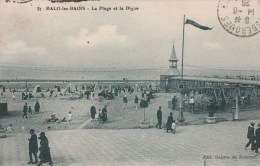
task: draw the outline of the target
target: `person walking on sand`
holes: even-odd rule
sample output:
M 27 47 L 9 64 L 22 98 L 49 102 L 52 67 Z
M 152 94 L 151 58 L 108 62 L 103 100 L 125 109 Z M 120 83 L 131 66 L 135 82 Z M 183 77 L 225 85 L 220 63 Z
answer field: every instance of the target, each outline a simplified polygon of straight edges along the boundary
M 38 146 L 37 137 L 34 131 L 34 129 L 30 129 L 30 132 L 31 136 L 32 137 L 28 138 L 29 144 L 29 155 L 30 161 L 26 164 L 37 164 L 38 162 L 37 154 L 38 150 Z M 33 155 L 34 155 L 35 162 L 33 162 L 32 154 Z
M 96 110 L 95 106 L 91 106 L 90 112 L 92 120 L 96 119 L 95 118 L 96 112 Z
M 245 146 L 244 149 L 247 149 L 251 143 L 251 150 L 253 151 L 255 147 L 254 146 L 254 138 L 255 140 L 254 131 L 255 130 L 254 127 L 255 123 L 253 121 L 252 123 L 251 121 L 250 126 L 248 126 L 248 128 L 247 137 L 249 141 L 248 142 Z
M 123 98 L 123 102 L 125 103 L 125 107 L 127 107 L 128 99 L 127 100 L 127 96 L 126 94 Z
M 50 166 L 53 166 L 53 163 L 51 157 L 49 143 L 47 137 L 46 137 L 44 132 L 41 132 L 40 135 L 39 140 L 40 138 L 40 145 L 39 149 L 40 153 L 39 155 L 40 161 L 37 165 L 38 166 L 42 166 L 42 162 L 43 163 L 49 162 Z
M 68 120 L 69 122 L 72 121 L 72 115 L 71 110 L 68 114 Z
M 102 121 L 105 122 L 107 121 L 107 107 L 106 104 L 102 110 Z
M 136 110 L 138 107 L 138 99 L 137 95 L 135 95 L 135 99 L 134 102 L 136 106 Z
M 31 106 L 29 106 L 28 111 L 28 113 L 32 115 L 32 111 Z
M 40 105 L 38 101 L 36 101 L 34 109 L 35 109 L 35 113 L 39 113 L 40 109 Z
M 23 107 L 23 117 L 21 118 L 27 117 L 25 118 L 29 118 L 27 116 L 28 107 L 26 102 L 25 105 Z
M 161 106 L 159 106 L 159 109 L 157 111 L 157 118 L 158 122 L 156 126 L 156 129 L 158 126 L 160 130 L 161 129 L 162 121 L 162 115 Z

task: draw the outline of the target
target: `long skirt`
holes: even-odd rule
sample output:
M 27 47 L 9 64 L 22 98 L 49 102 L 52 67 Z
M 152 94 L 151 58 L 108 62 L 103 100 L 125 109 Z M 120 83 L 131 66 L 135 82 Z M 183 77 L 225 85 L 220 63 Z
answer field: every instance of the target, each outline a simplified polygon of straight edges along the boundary
M 41 151 L 40 152 L 39 157 L 43 163 L 50 162 L 52 161 L 50 151 L 50 149 L 45 149 Z

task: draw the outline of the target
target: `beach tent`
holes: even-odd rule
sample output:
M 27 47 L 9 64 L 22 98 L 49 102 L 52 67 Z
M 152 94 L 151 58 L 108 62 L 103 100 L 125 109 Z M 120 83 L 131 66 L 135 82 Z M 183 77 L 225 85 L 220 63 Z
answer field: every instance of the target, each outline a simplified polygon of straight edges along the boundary
M 91 90 L 96 91 L 97 85 L 98 84 L 94 84 L 93 89 Z
M 77 90 L 76 85 L 71 83 L 69 83 L 66 88 L 66 92 L 73 93 L 75 93 Z
M 35 92 L 41 92 L 41 86 L 40 85 L 36 85 L 35 88 Z
M 56 90 L 57 92 L 61 92 L 61 90 L 60 86 L 55 85 Z
M 8 111 L 7 107 L 7 103 L 0 103 L 0 114 L 6 114 Z

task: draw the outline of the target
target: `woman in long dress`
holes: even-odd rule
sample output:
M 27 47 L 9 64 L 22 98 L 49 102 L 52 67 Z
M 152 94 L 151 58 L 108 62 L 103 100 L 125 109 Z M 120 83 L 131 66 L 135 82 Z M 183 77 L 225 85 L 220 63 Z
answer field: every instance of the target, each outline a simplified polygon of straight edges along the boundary
M 49 162 L 50 166 L 53 166 L 53 163 L 51 157 L 49 145 L 47 137 L 46 137 L 44 132 L 41 132 L 40 135 L 39 140 L 40 138 L 40 145 L 39 149 L 40 153 L 39 157 L 40 159 L 40 163 L 36 165 L 38 166 L 42 166 L 42 162 L 43 163 Z

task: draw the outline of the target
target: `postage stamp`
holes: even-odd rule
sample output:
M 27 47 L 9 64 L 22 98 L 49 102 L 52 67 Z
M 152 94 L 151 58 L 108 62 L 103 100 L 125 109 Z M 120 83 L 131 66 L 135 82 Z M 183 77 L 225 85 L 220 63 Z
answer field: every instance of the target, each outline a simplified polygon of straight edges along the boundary
M 250 37 L 255 35 L 259 33 L 260 31 L 260 0 L 219 0 L 217 11 L 218 19 L 223 28 L 229 33 L 238 37 Z

